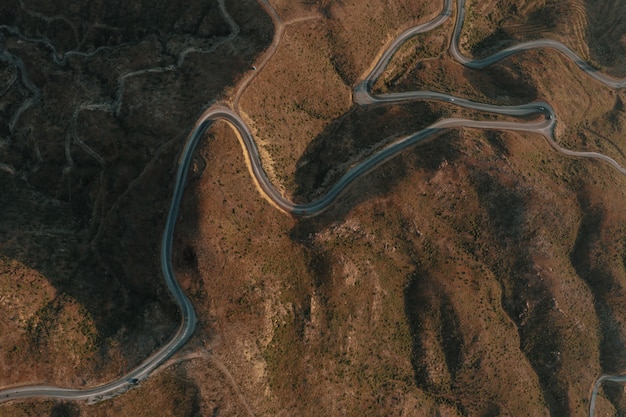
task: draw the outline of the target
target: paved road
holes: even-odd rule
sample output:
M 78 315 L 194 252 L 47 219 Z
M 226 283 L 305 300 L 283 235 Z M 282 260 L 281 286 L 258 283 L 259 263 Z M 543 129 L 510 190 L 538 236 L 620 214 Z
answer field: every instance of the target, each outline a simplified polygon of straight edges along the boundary
M 132 371 L 116 380 L 103 385 L 87 389 L 72 389 L 41 385 L 16 387 L 0 390 L 0 402 L 28 398 L 48 398 L 68 400 L 84 400 L 90 403 L 95 403 L 122 393 L 133 387 L 139 382 L 147 377 L 161 364 L 175 353 L 193 334 L 197 320 L 193 306 L 180 287 L 174 274 L 171 259 L 172 241 L 181 201 L 196 142 L 188 141 L 179 159 L 175 186 L 162 240 L 160 256 L 162 271 L 168 287 L 180 309 L 182 318 L 180 326 L 169 342 L 148 358 Z M 199 138 L 203 136 L 209 123 L 205 123 L 194 130 L 193 138 Z
M 466 10 L 465 5 L 465 0 L 457 0 L 457 6 L 458 14 L 450 47 L 450 51 L 452 55 L 457 61 L 470 68 L 481 69 L 519 52 L 542 48 L 549 48 L 557 50 L 574 62 L 577 66 L 591 77 L 612 88 L 616 89 L 626 87 L 626 78 L 622 79 L 617 79 L 603 74 L 589 64 L 568 47 L 562 43 L 551 39 L 543 39 L 521 43 L 505 49 L 493 55 L 481 59 L 473 60 L 467 58 L 461 54 L 458 47 Z
M 451 103 L 465 108 L 511 116 L 536 116 L 532 121 L 477 121 L 454 118 L 440 120 L 427 128 L 398 140 L 353 167 L 338 180 L 324 196 L 305 204 L 296 204 L 285 198 L 270 182 L 263 168 L 254 139 L 248 127 L 236 111 L 222 104 L 213 105 L 201 116 L 184 146 L 178 164 L 175 186 L 163 236 L 160 255 L 164 278 L 181 311 L 182 321 L 177 331 L 167 344 L 148 358 L 137 368 L 113 382 L 88 389 L 71 389 L 46 386 L 24 386 L 0 390 L 0 402 L 17 399 L 37 397 L 96 402 L 124 392 L 146 377 L 184 344 L 194 332 L 197 318 L 192 305 L 176 281 L 171 262 L 171 254 L 173 235 L 193 153 L 199 141 L 204 139 L 208 127 L 216 120 L 224 120 L 230 123 L 236 131 L 244 149 L 248 165 L 257 184 L 266 199 L 282 211 L 297 216 L 313 216 L 323 211 L 355 180 L 414 144 L 447 129 L 466 128 L 517 130 L 542 134 L 554 149 L 566 155 L 604 160 L 626 175 L 626 170 L 610 157 L 592 152 L 578 152 L 561 148 L 552 137 L 557 117 L 549 103 L 537 102 L 516 106 L 499 106 L 481 103 L 450 95 L 429 91 L 422 91 L 377 95 L 371 94 L 371 87 L 387 65 L 395 52 L 410 36 L 436 28 L 452 15 L 452 0 L 444 0 L 442 11 L 435 19 L 405 31 L 389 45 L 371 71 L 355 88 L 353 94 L 355 103 L 362 105 L 420 100 L 436 100 Z M 612 88 L 626 87 L 626 80 L 619 80 L 599 73 L 563 44 L 550 40 L 541 40 L 519 44 L 483 59 L 471 60 L 463 56 L 457 48 L 465 12 L 464 0 L 457 0 L 458 11 L 450 49 L 451 56 L 470 68 L 483 68 L 516 53 L 531 49 L 546 47 L 554 48 L 572 60 L 590 76 Z M 592 392 L 590 413 L 593 417 L 597 392 L 603 380 L 626 380 L 626 377 L 603 375 L 597 381 Z M 265 9 L 271 7 L 267 1 L 259 0 Z M 237 100 L 244 90 L 238 89 Z M 279 20 L 273 11 L 274 22 Z M 253 79 L 247 77 L 246 86 Z
M 527 116 L 535 114 L 541 114 L 545 116 L 536 121 L 527 123 L 507 121 L 476 121 L 464 119 L 444 119 L 435 123 L 428 128 L 402 138 L 388 145 L 378 152 L 356 165 L 347 172 L 331 187 L 327 193 L 312 202 L 301 204 L 296 204 L 284 197 L 272 184 L 263 169 L 258 151 L 253 137 L 248 127 L 238 115 L 228 107 L 221 105 L 214 106 L 205 113 L 199 122 L 198 127 L 203 127 L 215 120 L 226 120 L 235 128 L 244 147 L 254 179 L 266 198 L 274 205 L 283 211 L 298 216 L 313 216 L 322 212 L 355 180 L 414 144 L 443 130 L 458 127 L 470 127 L 474 128 L 520 130 L 536 132 L 546 135 L 550 133 L 554 124 L 553 112 L 547 103 L 533 103 L 519 106 L 503 107 L 494 106 L 458 99 L 458 104 L 464 107 L 482 109 L 488 108 L 497 113 L 518 116 Z M 187 146 L 194 146 L 201 139 L 203 134 L 197 128 Z
M 598 392 L 601 386 L 604 381 L 618 382 L 619 383 L 626 382 L 626 375 L 610 375 L 606 374 L 599 377 L 594 384 L 591 396 L 590 405 L 590 417 L 594 417 L 596 401 Z

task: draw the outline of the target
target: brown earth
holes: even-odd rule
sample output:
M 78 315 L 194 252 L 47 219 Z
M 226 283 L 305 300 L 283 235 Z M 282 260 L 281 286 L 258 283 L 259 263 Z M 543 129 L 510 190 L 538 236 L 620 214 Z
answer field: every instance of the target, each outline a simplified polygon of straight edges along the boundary
M 468 0 L 466 4 L 468 8 L 461 46 L 473 55 L 486 55 L 518 42 L 548 37 L 562 42 L 569 46 L 585 59 L 597 67 L 613 75 L 623 77 L 626 72 L 626 23 L 623 18 L 626 13 L 626 3 L 614 0 L 602 0 L 528 1 L 522 2 L 515 0 L 496 1 Z
M 172 1 L 153 5 L 131 2 L 120 9 L 100 2 L 57 9 L 45 2 L 29 3 L 26 10 L 16 1 L 0 5 L 2 24 L 16 25 L 25 36 L 47 37 L 59 53 L 77 48 L 87 53 L 104 46 L 96 55 L 69 55 L 64 66 L 52 63 L 50 49 L 42 44 L 23 42 L 3 31 L 2 46 L 25 62 L 28 77 L 41 92 L 41 98 L 23 112 L 13 128 L 10 124 L 20 104 L 32 96 L 16 66 L 2 62 L 3 85 L 0 100 L 1 161 L 5 169 L 0 170 L 0 254 L 2 338 L 0 344 L 0 386 L 40 382 L 81 387 L 106 381 L 134 367 L 172 335 L 179 318 L 160 273 L 158 250 L 170 194 L 176 156 L 197 115 L 248 69 L 247 63 L 266 47 L 272 33 L 269 20 L 252 1 L 230 5 L 228 11 L 243 29 L 235 40 L 223 43 L 231 29 L 220 13 L 218 3 L 197 2 L 181 9 Z M 175 42 L 214 51 L 188 54 L 181 66 L 161 71 L 177 61 L 180 48 Z M 56 31 L 59 22 L 74 29 L 79 44 Z M 40 15 L 65 16 L 47 23 Z M 121 89 L 121 75 L 140 72 L 125 78 Z M 140 73 L 150 67 L 161 72 Z M 118 95 L 120 99 L 119 111 L 114 111 Z M 142 8 L 156 15 L 141 13 Z
M 96 405 L 38 401 L 0 405 L 0 416 L 85 416 L 396 415 L 455 416 L 586 415 L 591 386 L 599 373 L 626 371 L 626 211 L 626 179 L 602 162 L 562 157 L 537 135 L 464 129 L 446 132 L 415 147 L 355 182 L 325 214 L 300 221 L 278 213 L 255 189 L 236 138 L 229 126 L 218 122 L 198 149 L 183 202 L 173 255 L 177 278 L 197 308 L 199 323 L 195 336 L 170 365 L 125 395 Z M 188 55 L 180 69 L 127 78 L 120 112 L 81 111 L 71 151 L 75 166 L 68 171 L 63 145 L 74 108 L 83 103 L 114 99 L 120 73 L 173 63 L 182 45 L 209 45 L 230 32 L 215 3 L 193 5 L 185 12 L 164 1 L 154 16 L 136 12 L 139 2 L 115 12 L 100 4 L 66 12 L 43 2 L 27 5 L 45 15 L 68 14 L 47 27 L 47 36 L 67 50 L 77 47 L 72 37 L 82 39 L 85 52 L 105 43 L 116 48 L 90 57 L 71 57 L 63 68 L 50 63 L 49 50 L 5 36 L 6 47 L 25 61 L 44 97 L 21 116 L 13 132 L 8 122 L 28 93 L 20 81 L 10 84 L 13 69 L 5 64 L 0 74 L 10 87 L 0 98 L 3 134 L 0 179 L 0 310 L 0 373 L 2 385 L 45 381 L 71 385 L 94 384 L 130 368 L 169 337 L 178 319 L 159 273 L 158 248 L 177 152 L 197 114 L 238 80 L 271 39 L 270 21 L 253 0 L 225 4 L 243 31 L 211 53 Z M 427 102 L 361 108 L 350 105 L 350 86 L 363 74 L 384 43 L 407 26 L 434 17 L 441 5 L 431 2 L 275 2 L 271 1 L 285 21 L 321 14 L 322 18 L 290 24 L 275 55 L 242 96 L 241 106 L 259 140 L 268 171 L 279 187 L 299 201 L 308 201 L 325 191 L 348 167 L 385 144 L 444 117 L 493 118 L 444 104 Z M 626 165 L 624 91 L 612 91 L 590 80 L 557 52 L 535 51 L 517 55 L 483 71 L 470 71 L 451 61 L 446 53 L 451 23 L 407 42 L 376 86 L 381 91 L 434 90 L 503 105 L 547 99 L 557 111 L 557 140 L 565 147 L 603 152 Z M 551 2 L 526 2 L 507 15 L 516 2 L 472 2 L 463 42 L 467 51 L 482 56 L 509 43 L 551 34 L 588 53 L 597 65 L 605 39 L 590 30 L 603 8 L 566 1 L 564 17 L 547 25 L 544 14 L 557 10 Z M 598 401 L 597 415 L 622 415 L 626 409 L 623 386 L 607 383 Z M 0 16 L 15 18 L 26 33 L 36 37 L 32 16 L 15 5 L 0 7 Z M 589 22 L 587 36 L 576 38 L 564 29 L 574 10 Z M 620 18 L 604 22 L 610 40 L 624 36 Z M 109 28 L 123 16 L 134 19 L 119 31 Z M 106 162 L 103 166 L 80 145 L 80 139 Z M 76 26 L 65 38 L 53 27 Z M 488 37 L 503 30 L 517 35 L 504 38 Z M 604 63 L 608 69 L 621 66 L 618 58 Z

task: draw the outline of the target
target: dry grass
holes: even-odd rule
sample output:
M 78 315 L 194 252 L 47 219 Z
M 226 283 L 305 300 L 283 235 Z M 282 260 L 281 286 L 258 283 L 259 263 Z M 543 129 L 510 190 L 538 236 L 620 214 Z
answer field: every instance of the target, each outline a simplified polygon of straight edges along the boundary
M 0 160 L 12 168 L 0 171 L 0 315 L 3 319 L 0 346 L 0 385 L 43 383 L 67 386 L 91 386 L 114 379 L 138 364 L 171 337 L 180 319 L 160 274 L 158 251 L 165 214 L 169 205 L 172 170 L 180 146 L 199 112 L 237 78 L 272 36 L 268 17 L 257 10 L 254 1 L 230 4 L 229 13 L 243 26 L 239 37 L 214 53 L 189 53 L 180 69 L 165 69 L 178 58 L 180 42 L 189 42 L 188 46 L 207 47 L 229 33 L 216 2 L 188 6 L 157 21 L 159 16 L 142 14 L 141 19 L 155 19 L 145 33 L 137 29 L 139 22 L 119 30 L 102 24 L 95 30 L 90 19 L 103 21 L 121 11 L 84 3 L 85 10 L 64 10 L 70 21 L 78 14 L 88 14 L 85 25 L 84 51 L 96 46 L 110 45 L 92 56 L 72 55 L 64 66 L 54 64 L 49 49 L 6 33 L 7 48 L 25 62 L 29 78 L 41 91 L 41 98 L 25 111 L 12 132 L 8 123 L 21 103 L 32 96 L 19 77 L 0 97 Z M 60 51 L 76 48 L 54 34 L 55 24 L 47 25 L 20 9 L 18 2 L 0 6 L 2 24 L 17 25 L 27 36 L 48 36 Z M 80 112 L 76 125 L 77 135 L 101 157 L 102 164 L 83 150 L 75 138 L 70 140 L 66 157 L 66 136 L 72 130 L 71 117 L 83 103 L 105 109 Z M 127 77 L 118 116 L 106 109 L 117 99 L 119 76 L 155 66 L 155 71 Z M 202 28 L 213 21 L 217 25 L 207 32 Z M 1 69 L 11 71 L 11 65 L 3 63 Z M 34 10 L 45 5 L 31 3 Z M 187 13 L 205 13 L 191 18 Z M 151 13 L 164 12 L 156 7 Z
M 311 139 L 318 135 L 330 122 L 344 113 L 351 107 L 351 92 L 336 72 L 329 57 L 330 53 L 326 37 L 329 29 L 323 22 L 313 21 L 296 24 L 287 29 L 276 54 L 245 93 L 241 101 L 242 110 L 250 120 L 263 157 L 263 162 L 273 181 L 290 192 L 294 189 L 293 179 L 297 168 L 296 163 Z
M 379 91 L 411 91 L 423 89 L 446 92 L 477 101 L 505 105 L 520 104 L 538 100 L 548 101 L 555 108 L 557 120 L 556 139 L 562 146 L 575 150 L 600 152 L 613 158 L 625 167 L 626 159 L 624 151 L 626 144 L 621 134 L 626 122 L 625 100 L 624 91 L 615 91 L 588 77 L 576 66 L 557 52 L 549 50 L 524 52 L 513 56 L 484 70 L 477 71 L 464 68 L 435 48 L 429 56 L 418 57 L 408 52 L 422 50 L 424 45 L 430 44 L 440 36 L 436 34 L 431 36 L 426 34 L 420 37 L 395 57 L 389 69 L 376 84 Z
M 313 219 L 297 220 L 280 214 L 260 196 L 249 177 L 240 148 L 231 129 L 218 122 L 199 149 L 182 206 L 173 255 L 177 276 L 199 312 L 199 329 L 185 352 L 201 353 L 200 357 L 163 371 L 125 395 L 95 406 L 40 402 L 2 405 L 0 416 L 246 415 L 246 404 L 258 415 L 470 415 L 587 415 L 589 388 L 599 373 L 626 370 L 626 311 L 622 302 L 626 286 L 626 181 L 603 163 L 561 157 L 536 135 L 460 130 L 449 131 L 406 152 L 354 183 L 329 211 Z M 404 27 L 435 15 L 439 4 L 365 2 L 289 3 L 272 1 L 286 20 L 320 10 L 326 19 L 295 24 L 287 30 L 278 52 L 242 97 L 241 104 L 258 138 L 268 170 L 287 192 L 304 201 L 320 194 L 349 166 L 387 142 L 447 116 L 490 117 L 433 102 L 351 109 L 349 86 L 361 76 L 382 45 Z M 399 53 L 377 87 L 387 91 L 431 89 L 503 105 L 542 99 L 552 102 L 558 114 L 558 141 L 569 147 L 604 152 L 623 162 L 624 93 L 611 91 L 592 82 L 562 56 L 549 51 L 527 52 L 479 73 L 467 70 L 445 57 L 450 24 L 414 39 Z M 17 346 L 28 328 L 46 330 L 46 355 L 58 362 L 60 329 L 72 328 L 68 346 L 84 348 L 80 356 L 67 358 L 58 373 L 89 357 L 93 326 L 82 302 L 62 296 L 38 268 L 3 257 L 0 266 L 11 275 L 0 294 L 21 298 L 32 292 L 29 303 L 14 303 L 15 298 L 2 298 L 9 321 L 4 325 Z M 131 190 L 136 199 L 121 199 L 119 212 L 110 215 L 99 249 L 121 232 L 120 248 L 109 250 L 118 274 L 134 277 L 133 289 L 154 279 L 156 244 L 161 229 L 155 212 L 145 214 L 137 200 L 163 206 L 167 193 L 151 195 L 169 175 L 158 168 L 173 161 L 173 146 L 166 146 Z M 464 46 L 478 54 L 551 31 L 595 57 L 594 42 L 578 36 L 579 25 L 564 31 L 566 19 L 582 15 L 572 1 L 562 19 L 549 26 L 537 17 L 554 6 L 533 1 L 504 19 L 513 3 L 486 2 L 471 6 Z M 141 352 L 130 350 L 136 329 L 122 327 L 106 359 L 121 368 L 131 366 Z M 151 346 L 159 345 L 167 327 L 148 332 L 154 323 L 172 323 L 173 311 L 147 303 L 137 334 L 152 334 Z M 621 387 L 607 385 L 598 403 L 601 411 L 618 415 L 626 403 Z M 166 85 L 181 86 L 196 78 L 195 65 L 218 65 L 199 55 L 189 62 L 184 82 L 159 76 Z M 148 127 L 146 109 L 127 106 L 123 118 Z M 250 43 L 231 50 L 242 69 L 251 61 Z M 82 124 L 103 123 L 113 132 L 119 127 L 113 119 L 86 113 Z M 112 158 L 124 158 L 115 141 L 92 144 Z M 148 260 L 148 269 L 123 257 L 129 251 Z M 619 26 L 607 21 L 609 39 L 619 39 Z M 132 92 L 153 84 L 141 78 L 130 87 Z M 502 27 L 512 38 L 489 37 Z M 246 24 L 241 3 L 233 11 Z M 165 289 L 151 284 L 148 288 L 159 295 Z M 0 359 L 9 364 L 15 354 L 4 354 Z M 161 100 L 153 91 L 146 100 Z M 260 21 L 246 21 L 253 29 Z M 142 143 L 139 132 L 131 137 Z
M 333 53 L 332 58 L 337 70 L 348 85 L 352 85 L 360 78 L 364 76 L 367 69 L 384 46 L 405 29 L 419 22 L 425 22 L 431 19 L 440 11 L 441 5 L 436 2 L 414 2 L 406 0 L 394 2 L 363 2 L 355 0 L 347 0 L 340 3 L 321 2 L 320 9 L 327 15 L 331 31 L 329 39 Z
M 585 415 L 588 387 L 612 359 L 598 330 L 623 317 L 617 299 L 608 298 L 612 319 L 604 316 L 594 299 L 603 281 L 590 281 L 583 273 L 578 259 L 594 250 L 580 246 L 588 231 L 580 224 L 587 209 L 580 198 L 588 192 L 613 225 L 623 224 L 620 200 L 599 198 L 606 192 L 613 196 L 625 183 L 600 163 L 572 160 L 555 155 L 540 137 L 471 131 L 447 134 L 422 145 L 357 182 L 333 209 L 317 219 L 297 222 L 273 215 L 273 209 L 260 199 L 251 184 L 234 137 L 228 131 L 218 130 L 200 153 L 208 165 L 192 182 L 186 207 L 198 207 L 186 214 L 180 228 L 181 252 L 194 253 L 178 270 L 208 324 L 213 352 L 231 371 L 244 396 L 259 415 L 336 413 L 360 415 L 451 412 L 463 415 L 546 413 L 548 409 L 572 415 Z M 607 225 L 606 245 L 622 254 L 625 231 Z M 611 252 L 602 257 L 614 268 L 605 277 L 624 274 L 620 259 Z
M 293 195 L 298 186 L 294 181 L 298 162 L 309 143 L 327 127 L 329 123 L 348 111 L 352 106 L 350 88 L 365 72 L 378 53 L 402 30 L 419 21 L 425 21 L 436 14 L 438 6 L 434 4 L 424 5 L 409 1 L 390 4 L 354 2 L 340 4 L 319 3 L 315 9 L 296 2 L 288 6 L 283 2 L 275 2 L 279 13 L 286 20 L 319 13 L 326 19 L 294 24 L 288 28 L 276 54 L 251 85 L 242 98 L 242 109 L 251 124 L 260 146 L 264 164 L 272 180 L 286 195 Z
M 487 2 L 467 1 L 468 10 L 461 45 L 471 55 L 485 55 L 517 42 L 549 37 L 560 41 L 569 46 L 585 59 L 600 68 L 618 76 L 624 76 L 626 68 L 626 39 L 624 35 L 624 22 L 622 17 L 626 11 L 624 3 L 618 1 L 606 0 L 598 2 L 581 0 L 522 2 L 510 0 L 498 2 Z
M 310 16 L 318 13 L 318 5 L 314 2 L 306 0 L 270 0 L 269 2 L 283 21 L 288 22 L 292 20 Z
M 340 414 L 507 415 L 543 414 L 586 415 L 589 386 L 603 369 L 623 369 L 620 358 L 624 312 L 605 286 L 622 291 L 624 232 L 621 212 L 624 181 L 601 163 L 564 158 L 552 152 L 541 137 L 518 134 L 470 131 L 445 133 L 357 181 L 333 208 L 319 218 L 293 223 L 267 219 L 263 205 L 255 209 L 255 191 L 232 177 L 221 147 L 218 151 L 220 180 L 205 192 L 223 203 L 216 213 L 241 214 L 235 228 L 213 218 L 204 238 L 194 234 L 194 251 L 203 252 L 214 242 L 211 268 L 219 267 L 228 283 L 241 288 L 239 297 L 224 299 L 229 287 L 207 292 L 215 300 L 211 318 L 219 324 L 220 351 L 258 414 Z M 549 100 L 557 110 L 560 140 L 566 144 L 568 129 L 586 123 L 599 127 L 614 144 L 597 141 L 601 152 L 612 146 L 619 160 L 621 144 L 605 120 L 622 120 L 623 110 L 615 93 L 598 85 L 590 89 L 588 80 L 572 65 L 553 52 L 528 52 L 482 72 L 470 72 L 445 58 L 446 35 L 443 30 L 421 36 L 400 52 L 378 88 L 392 90 L 434 89 L 494 103 L 517 104 L 539 99 Z M 352 111 L 324 127 L 311 144 L 291 144 L 290 159 L 303 154 L 289 170 L 296 173 L 297 197 L 307 199 L 327 187 L 345 168 L 390 138 L 457 111 L 433 104 L 413 104 Z M 266 98 L 263 73 L 253 85 L 246 109 L 258 130 L 266 122 L 270 129 L 287 129 L 286 125 L 273 126 L 248 110 L 253 106 L 252 97 Z M 623 401 L 617 390 L 608 390 L 602 406 L 614 410 Z M 266 77 L 281 87 L 279 65 L 273 63 Z M 294 101 L 293 97 L 269 92 L 273 106 Z M 249 242 L 259 235 L 263 242 L 261 254 Z M 573 106 L 569 96 L 584 97 L 585 106 Z M 249 285 L 235 284 L 242 267 Z M 264 227 L 249 228 L 250 215 Z M 571 75 L 571 84 L 562 83 L 564 70 Z M 602 213 L 600 220 L 588 215 L 589 209 Z M 273 267 L 258 269 L 264 257 Z M 277 122 L 290 115 L 276 112 Z M 612 247 L 606 255 L 595 247 Z M 246 330 L 250 323 L 258 323 L 255 331 Z M 264 307 L 249 311 L 249 303 Z M 243 375 L 255 375 L 254 385 Z

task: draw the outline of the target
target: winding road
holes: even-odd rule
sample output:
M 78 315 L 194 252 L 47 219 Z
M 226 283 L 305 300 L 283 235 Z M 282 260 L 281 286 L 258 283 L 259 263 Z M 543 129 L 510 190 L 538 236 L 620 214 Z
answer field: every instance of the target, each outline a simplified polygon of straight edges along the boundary
M 420 100 L 437 100 L 470 109 L 517 117 L 537 116 L 532 121 L 481 121 L 453 118 L 443 119 L 420 131 L 395 141 L 350 169 L 320 198 L 305 204 L 295 204 L 283 196 L 269 180 L 263 168 L 257 147 L 249 128 L 240 116 L 238 108 L 239 97 L 274 54 L 282 36 L 284 25 L 267 0 L 258 1 L 270 15 L 276 27 L 274 40 L 258 66 L 258 70 L 245 78 L 237 91 L 230 107 L 224 103 L 213 105 L 202 114 L 188 138 L 180 155 L 172 199 L 163 234 L 160 256 L 162 271 L 168 287 L 181 311 L 182 323 L 169 342 L 129 373 L 107 384 L 87 389 L 73 389 L 48 386 L 22 386 L 0 390 L 0 402 L 34 397 L 97 402 L 125 392 L 147 377 L 177 351 L 193 335 L 197 319 L 193 306 L 180 287 L 174 274 L 171 258 L 173 236 L 189 169 L 196 146 L 205 136 L 207 130 L 214 121 L 224 120 L 234 128 L 242 145 L 252 177 L 264 197 L 273 205 L 284 212 L 296 216 L 314 216 L 325 210 L 351 183 L 414 144 L 445 130 L 456 128 L 469 128 L 515 130 L 541 134 L 556 151 L 569 156 L 600 159 L 608 163 L 625 176 L 626 170 L 610 157 L 594 152 L 579 152 L 561 148 L 554 139 L 554 128 L 558 118 L 549 103 L 537 102 L 516 106 L 501 106 L 486 104 L 432 91 L 421 91 L 375 95 L 371 91 L 373 84 L 382 73 L 400 46 L 411 36 L 434 29 L 453 15 L 453 0 L 444 0 L 442 11 L 432 20 L 409 29 L 402 33 L 387 47 L 366 77 L 354 87 L 353 102 L 362 106 Z M 626 88 L 626 79 L 616 79 L 598 72 L 564 44 L 547 39 L 521 43 L 482 59 L 472 60 L 462 56 L 458 46 L 465 13 L 465 0 L 458 0 L 456 20 L 450 44 L 450 55 L 460 63 L 471 68 L 481 69 L 514 54 L 536 48 L 553 48 L 577 64 L 580 69 L 598 81 L 613 89 Z M 594 416 L 597 393 L 603 381 L 626 381 L 626 376 L 601 375 L 593 386 L 590 403 L 590 415 Z M 0 58 L 22 68 L 24 64 L 4 51 Z M 38 91 L 28 79 L 22 79 L 25 85 L 34 92 Z

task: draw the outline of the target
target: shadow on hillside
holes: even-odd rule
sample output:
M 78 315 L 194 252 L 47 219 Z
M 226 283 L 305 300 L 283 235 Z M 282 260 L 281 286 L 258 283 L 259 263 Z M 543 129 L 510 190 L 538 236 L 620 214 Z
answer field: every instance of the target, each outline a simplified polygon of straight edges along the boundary
M 51 411 L 50 417 L 80 417 L 81 413 L 79 408 L 76 404 L 70 403 L 62 403 L 54 405 Z
M 570 259 L 579 277 L 585 281 L 593 295 L 594 308 L 599 319 L 602 337 L 600 347 L 601 353 L 600 357 L 603 370 L 612 373 L 618 373 L 626 367 L 626 360 L 624 356 L 626 345 L 621 335 L 619 321 L 611 301 L 623 298 L 624 289 L 608 263 L 596 254 L 596 248 L 607 245 L 603 240 L 602 230 L 607 214 L 603 207 L 592 204 L 589 197 L 582 191 L 578 197 L 579 203 L 583 211 L 583 215 L 574 246 L 570 255 Z
M 596 0 L 586 0 L 582 2 L 588 19 L 588 25 L 586 29 L 588 37 L 589 52 L 592 60 L 606 70 L 610 74 L 616 77 L 626 77 L 626 44 L 623 39 L 626 39 L 626 23 L 624 19 L 626 15 L 626 3 L 604 0 L 600 1 Z
M 76 166 L 64 172 L 65 158 L 43 154 L 43 161 L 37 161 L 35 155 L 27 150 L 22 137 L 37 129 L 35 122 L 25 133 L 19 124 L 11 143 L 16 147 L 1 151 L 3 160 L 20 161 L 13 165 L 27 173 L 23 176 L 0 173 L 0 257 L 36 271 L 54 287 L 57 295 L 40 309 L 27 327 L 26 337 L 32 341 L 28 354 L 13 355 L 27 366 L 30 359 L 45 364 L 38 342 L 47 338 L 50 328 L 59 328 L 58 313 L 66 300 L 74 300 L 85 311 L 79 313 L 96 325 L 99 360 L 105 358 L 112 344 L 117 344 L 122 356 L 131 368 L 169 338 L 178 324 L 178 313 L 162 277 L 159 258 L 160 240 L 171 197 L 177 154 L 196 116 L 249 68 L 249 63 L 270 44 L 273 31 L 271 21 L 254 0 L 228 4 L 228 11 L 241 27 L 239 36 L 211 54 L 189 54 L 173 84 L 159 86 L 161 94 L 177 98 L 169 104 L 169 110 L 184 119 L 170 130 L 153 133 L 159 138 L 148 138 L 145 132 L 134 130 L 123 112 L 119 115 L 121 130 L 96 132 L 122 148 L 100 168 L 93 159 L 77 156 L 82 152 L 78 146 L 71 147 Z M 224 22 L 205 18 L 200 24 L 216 24 L 215 34 L 224 35 Z M 160 144 L 158 150 L 141 141 L 146 138 Z M 97 361 L 90 365 L 96 373 L 99 367 L 111 367 Z M 152 104 L 141 103 L 141 97 L 131 97 L 134 102 L 148 107 Z M 42 111 L 36 104 L 27 113 Z M 120 359 L 106 360 L 122 367 Z M 134 159 L 134 167 L 126 166 L 127 159 Z M 61 404 L 56 415 L 63 415 L 65 408 Z M 3 380 L 3 384 L 30 382 Z M 157 21 L 159 9 L 150 12 Z M 90 72 L 88 60 L 82 70 Z M 52 141 L 58 132 L 52 131 L 49 136 Z M 46 50 L 40 59 L 49 59 Z M 172 18 L 168 11 L 165 24 Z M 161 33 L 166 39 L 174 35 Z M 210 9 L 217 13 L 216 3 Z M 169 58 L 162 57 L 165 66 Z M 73 58 L 78 63 L 81 56 Z
M 423 129 L 446 115 L 439 107 L 423 101 L 401 105 L 380 105 L 365 107 L 356 107 L 332 123 L 309 144 L 297 164 L 296 179 L 297 189 L 294 196 L 295 202 L 309 202 L 321 197 L 347 172 L 350 166 L 360 162 L 377 151 L 385 144 Z M 393 190 L 394 186 L 406 176 L 407 170 L 416 169 L 436 170 L 444 160 L 454 161 L 459 153 L 454 143 L 458 133 L 453 130 L 435 135 L 416 144 L 378 166 L 361 178 L 357 179 L 343 191 L 324 213 L 309 219 L 303 219 L 294 227 L 293 236 L 301 236 L 301 228 L 322 228 L 344 218 L 349 211 L 362 202 L 384 195 Z
M 529 103 L 539 98 L 539 92 L 534 83 L 534 81 L 523 73 L 523 67 L 517 65 L 517 61 L 522 57 L 518 55 L 510 57 L 503 61 L 490 66 L 481 70 L 477 70 L 464 67 L 463 74 L 465 78 L 477 91 L 490 99 L 492 103 L 499 105 L 519 105 Z

